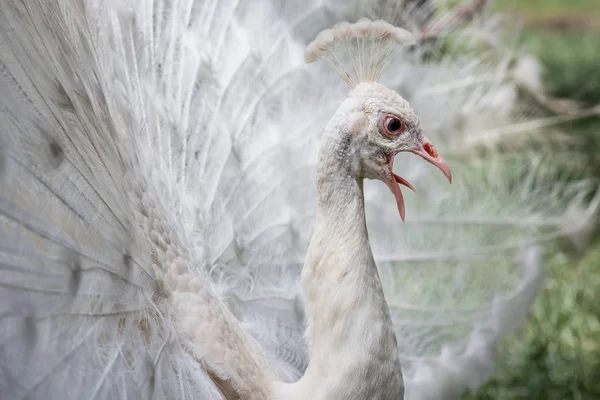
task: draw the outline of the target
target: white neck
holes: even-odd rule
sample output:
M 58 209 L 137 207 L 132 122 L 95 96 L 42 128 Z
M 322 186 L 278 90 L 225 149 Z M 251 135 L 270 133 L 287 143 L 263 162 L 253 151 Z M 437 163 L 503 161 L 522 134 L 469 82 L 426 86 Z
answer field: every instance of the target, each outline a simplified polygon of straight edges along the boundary
M 356 127 L 347 126 L 348 114 L 338 111 L 344 118 L 334 117 L 327 127 L 321 146 L 317 180 L 317 209 L 316 222 L 302 275 L 302 282 L 305 294 L 310 362 L 303 378 L 297 383 L 283 386 L 278 398 L 295 399 L 402 399 L 403 387 L 396 342 L 387 304 L 384 297 L 378 273 L 369 244 L 364 210 L 363 181 L 352 140 Z

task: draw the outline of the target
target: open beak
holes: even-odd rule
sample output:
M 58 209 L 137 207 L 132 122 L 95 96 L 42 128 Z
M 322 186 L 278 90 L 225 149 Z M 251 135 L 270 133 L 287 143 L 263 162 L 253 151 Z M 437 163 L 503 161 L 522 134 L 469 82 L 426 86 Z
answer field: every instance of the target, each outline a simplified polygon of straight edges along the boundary
M 403 178 L 393 173 L 393 165 L 394 155 L 390 154 L 388 161 L 389 175 L 388 185 L 395 197 L 402 222 L 405 220 L 405 203 L 399 185 L 403 185 L 414 191 L 415 191 L 414 187 L 407 181 Z M 432 143 L 426 140 L 415 150 L 411 150 L 411 152 L 421 157 L 437 167 L 444 173 L 450 183 L 452 182 L 452 177 L 451 172 L 447 164 L 436 150 Z

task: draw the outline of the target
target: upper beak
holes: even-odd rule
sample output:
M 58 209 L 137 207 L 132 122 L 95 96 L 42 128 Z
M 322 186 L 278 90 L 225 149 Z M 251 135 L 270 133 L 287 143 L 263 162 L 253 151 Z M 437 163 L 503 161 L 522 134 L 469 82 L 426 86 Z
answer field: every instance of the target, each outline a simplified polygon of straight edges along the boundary
M 425 139 L 423 143 L 418 145 L 420 147 L 415 150 L 411 150 L 411 152 L 421 157 L 437 167 L 442 171 L 447 178 L 450 183 L 452 182 L 452 175 L 447 163 L 443 159 L 436 150 L 433 144 L 426 139 Z

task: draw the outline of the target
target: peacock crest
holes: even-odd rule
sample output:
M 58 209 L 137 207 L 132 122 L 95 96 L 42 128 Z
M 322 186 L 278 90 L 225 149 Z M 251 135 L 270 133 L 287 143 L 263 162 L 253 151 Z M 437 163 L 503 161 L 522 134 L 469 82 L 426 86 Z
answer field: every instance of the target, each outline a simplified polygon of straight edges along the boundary
M 362 82 L 377 82 L 391 61 L 398 46 L 407 46 L 415 43 L 415 39 L 411 32 L 392 25 L 382 20 L 373 21 L 367 18 L 363 18 L 354 23 L 343 22 L 336 24 L 333 28 L 324 30 L 308 45 L 305 54 L 305 61 L 309 63 L 322 58 L 352 89 Z

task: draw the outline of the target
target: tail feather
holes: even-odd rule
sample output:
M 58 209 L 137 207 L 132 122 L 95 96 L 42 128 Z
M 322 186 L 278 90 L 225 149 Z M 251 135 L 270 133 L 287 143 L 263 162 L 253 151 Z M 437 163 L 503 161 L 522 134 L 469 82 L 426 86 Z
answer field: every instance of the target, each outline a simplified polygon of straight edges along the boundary
M 151 245 L 133 210 L 140 209 L 127 189 L 132 169 L 142 165 L 133 141 L 120 127 L 127 126 L 135 130 L 136 123 L 124 125 L 119 85 L 129 80 L 109 82 L 110 73 L 99 66 L 111 66 L 98 61 L 94 26 L 84 19 L 94 10 L 74 8 L 84 3 L 44 2 L 36 3 L 6 3 L 2 5 L 1 113 L 2 123 L 2 162 L 0 206 L 0 252 L 2 309 L 0 386 L 5 396 L 14 398 L 149 398 L 153 396 L 185 398 L 222 398 L 201 365 L 186 351 L 173 329 L 172 316 L 160 302 L 161 292 L 153 267 Z

